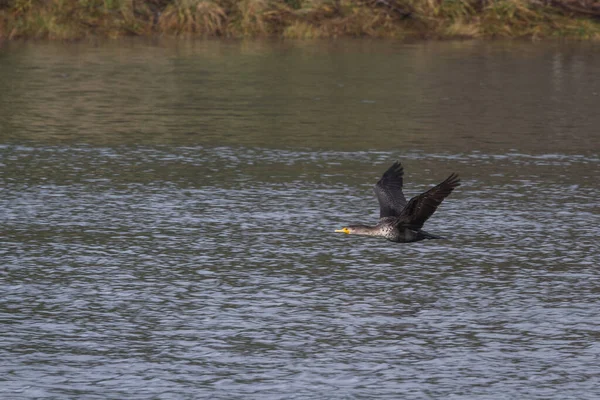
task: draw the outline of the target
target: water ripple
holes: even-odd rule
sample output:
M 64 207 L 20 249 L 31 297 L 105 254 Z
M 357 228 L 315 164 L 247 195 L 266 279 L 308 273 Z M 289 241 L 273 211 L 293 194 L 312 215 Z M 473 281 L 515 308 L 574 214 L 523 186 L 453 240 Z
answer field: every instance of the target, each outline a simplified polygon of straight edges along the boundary
M 119 397 L 124 398 L 233 398 L 378 397 L 443 398 L 556 397 L 596 398 L 599 381 L 598 264 L 598 205 L 590 200 L 600 197 L 596 183 L 600 175 L 596 156 L 504 154 L 400 154 L 407 167 L 406 191 L 412 195 L 445 177 L 450 171 L 459 170 L 465 182 L 428 223 L 430 230 L 450 240 L 395 246 L 384 241 L 334 235 L 333 230 L 348 222 L 373 221 L 378 212 L 371 188 L 383 168 L 396 154 L 192 147 L 121 148 L 4 146 L 0 149 L 4 166 L 2 209 L 2 337 L 0 353 L 2 375 L 7 377 L 0 391 L 7 398 Z

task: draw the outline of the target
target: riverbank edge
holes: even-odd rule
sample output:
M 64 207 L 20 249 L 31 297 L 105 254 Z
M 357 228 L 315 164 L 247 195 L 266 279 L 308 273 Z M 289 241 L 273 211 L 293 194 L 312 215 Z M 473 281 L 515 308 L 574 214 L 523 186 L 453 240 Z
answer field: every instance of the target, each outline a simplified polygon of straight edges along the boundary
M 536 0 L 458 0 L 350 1 L 338 0 L 316 2 L 261 0 L 144 0 L 11 0 L 8 6 L 0 1 L 0 33 L 0 39 L 32 39 L 75 40 L 96 37 L 109 38 L 164 35 L 180 37 L 269 38 L 310 39 L 353 37 L 411 39 L 454 39 L 503 38 L 600 40 L 600 19 L 588 11 L 569 8 L 568 3 L 541 3 Z

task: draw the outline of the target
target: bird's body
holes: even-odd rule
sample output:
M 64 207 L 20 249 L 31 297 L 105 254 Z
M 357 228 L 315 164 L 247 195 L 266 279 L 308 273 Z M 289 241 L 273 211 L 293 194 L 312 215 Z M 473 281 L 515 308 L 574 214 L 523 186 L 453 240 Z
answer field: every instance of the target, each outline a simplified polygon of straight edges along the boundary
M 375 186 L 374 190 L 380 204 L 380 218 L 376 226 L 356 225 L 351 225 L 335 231 L 351 234 L 380 237 L 396 242 L 414 242 L 426 239 L 439 239 L 440 237 L 427 233 L 421 229 L 425 222 L 436 210 L 441 203 L 454 189 L 460 185 L 460 180 L 456 174 L 451 174 L 445 181 L 425 192 L 407 201 L 402 191 L 404 170 L 400 162 L 395 162 L 383 175 Z

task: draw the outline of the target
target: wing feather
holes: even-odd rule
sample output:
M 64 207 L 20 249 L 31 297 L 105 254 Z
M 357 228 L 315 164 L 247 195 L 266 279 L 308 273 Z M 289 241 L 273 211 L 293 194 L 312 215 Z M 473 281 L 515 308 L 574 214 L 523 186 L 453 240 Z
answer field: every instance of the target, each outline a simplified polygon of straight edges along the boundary
M 374 191 L 377 197 L 380 207 L 380 218 L 389 217 L 395 217 L 400 216 L 407 202 L 402 190 L 404 170 L 402 164 L 397 160 L 383 175 L 374 187 Z
M 415 229 L 420 229 L 426 221 L 437 209 L 442 202 L 456 187 L 460 186 L 460 179 L 458 175 L 453 173 L 444 181 L 436 186 L 421 194 L 412 198 L 404 209 L 398 221 L 404 224 L 409 225 Z

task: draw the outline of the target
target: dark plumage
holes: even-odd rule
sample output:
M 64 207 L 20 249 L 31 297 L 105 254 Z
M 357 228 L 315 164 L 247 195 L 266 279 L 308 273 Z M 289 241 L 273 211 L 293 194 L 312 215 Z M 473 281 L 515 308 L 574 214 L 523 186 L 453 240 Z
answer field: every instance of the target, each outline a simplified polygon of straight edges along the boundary
M 403 184 L 403 179 L 404 171 L 401 163 L 397 161 L 386 171 L 374 187 L 374 191 L 378 199 L 380 207 L 380 218 L 389 217 L 398 217 L 405 207 L 407 202 L 402 190 Z
M 440 237 L 427 233 L 421 229 L 426 221 L 437 209 L 442 202 L 454 189 L 460 185 L 460 180 L 457 174 L 453 173 L 446 180 L 441 183 L 407 202 L 402 190 L 404 170 L 400 162 L 396 161 L 383 175 L 374 188 L 380 207 L 380 218 L 377 226 L 351 225 L 335 231 L 346 233 L 382 237 L 395 242 L 413 242 L 425 239 L 437 239 Z

